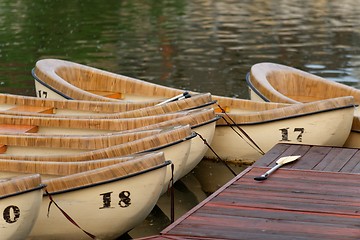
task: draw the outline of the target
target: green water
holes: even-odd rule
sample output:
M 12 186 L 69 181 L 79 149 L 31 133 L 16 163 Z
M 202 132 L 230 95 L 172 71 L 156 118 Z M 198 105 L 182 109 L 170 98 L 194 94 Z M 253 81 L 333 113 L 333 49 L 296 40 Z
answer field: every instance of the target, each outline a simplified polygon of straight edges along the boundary
M 263 0 L 247 1 L 225 0 L 221 1 L 201 0 L 151 0 L 147 1 L 131 0 L 126 1 L 54 0 L 0 0 L 0 92 L 34 95 L 34 87 L 30 72 L 39 58 L 59 58 L 77 62 L 157 83 L 180 88 L 244 98 L 248 97 L 245 81 L 245 75 L 253 64 L 264 61 L 270 61 L 292 66 L 341 82 L 358 87 L 360 75 L 359 68 L 359 16 L 360 1 L 300 1 Z

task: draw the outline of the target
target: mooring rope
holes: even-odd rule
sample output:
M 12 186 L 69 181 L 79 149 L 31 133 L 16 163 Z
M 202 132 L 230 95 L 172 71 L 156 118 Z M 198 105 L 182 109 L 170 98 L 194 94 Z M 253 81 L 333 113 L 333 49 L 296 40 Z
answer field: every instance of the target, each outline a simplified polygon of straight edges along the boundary
M 48 196 L 50 200 L 50 202 L 48 206 L 48 210 L 47 217 L 49 217 L 50 209 L 51 204 L 54 203 L 54 204 L 61 212 L 70 222 L 81 230 L 91 238 L 94 239 L 96 239 L 96 236 L 88 232 L 80 227 L 62 208 L 54 201 L 52 197 L 45 188 L 45 192 Z
M 262 155 L 266 154 L 265 153 L 256 143 L 239 125 L 233 120 L 219 104 L 217 104 L 220 109 L 224 114 L 239 130 L 253 145 L 250 144 L 239 132 L 235 130 L 229 121 L 224 117 L 222 117 L 229 127 L 239 136 L 255 150 L 259 152 Z
M 169 182 L 167 190 L 168 194 L 170 194 L 171 202 L 170 208 L 171 212 L 171 218 L 170 220 L 172 224 L 175 220 L 175 213 L 174 207 L 175 209 L 174 193 L 174 165 L 172 162 L 171 167 L 171 178 Z
M 214 154 L 219 160 L 221 162 L 229 169 L 234 176 L 237 176 L 237 174 L 232 170 L 230 166 L 228 166 L 226 162 L 221 159 L 220 157 L 214 150 L 203 136 L 202 137 L 199 133 L 195 132 L 197 135 L 198 136 L 202 139 L 204 143 Z

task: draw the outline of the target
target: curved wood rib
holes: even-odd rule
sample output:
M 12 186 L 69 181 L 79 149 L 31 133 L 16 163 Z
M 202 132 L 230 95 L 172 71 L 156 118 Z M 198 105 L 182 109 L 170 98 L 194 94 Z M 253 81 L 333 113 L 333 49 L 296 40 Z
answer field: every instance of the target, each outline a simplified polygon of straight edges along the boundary
M 153 151 L 163 146 L 167 146 L 183 140 L 191 135 L 191 128 L 187 125 L 184 126 L 168 129 L 157 134 L 142 138 L 129 142 L 117 145 L 110 145 L 107 147 L 78 153 L 53 155 L 41 155 L 29 156 L 25 153 L 11 154 L 5 154 L 1 155 L 1 159 L 29 160 L 34 161 L 52 161 L 69 162 L 95 160 L 99 159 L 112 158 L 121 156 L 125 156 L 146 151 Z M 83 139 L 70 138 L 70 139 L 63 138 L 63 140 L 55 139 L 50 136 L 41 140 L 46 142 L 49 148 L 63 144 L 66 146 L 70 146 L 72 142 L 81 141 L 77 144 L 82 145 Z M 37 137 L 25 136 L 17 140 L 23 144 L 17 143 L 20 145 L 31 147 L 37 147 L 36 141 Z M 14 138 L 12 142 L 17 141 Z M 5 141 L 7 137 L 2 140 Z
M 52 116 L 57 117 L 65 117 L 70 115 L 54 114 L 58 111 L 65 110 L 70 110 L 75 111 L 75 113 L 69 116 L 72 118 L 124 118 L 150 116 L 174 112 L 186 110 L 207 105 L 212 101 L 211 93 L 206 93 L 204 94 L 196 94 L 189 98 L 168 103 L 163 105 L 155 106 L 151 104 L 143 102 L 130 102 L 126 101 L 110 102 L 67 100 L 61 100 L 43 99 L 32 97 L 7 94 L 0 94 L 0 104 L 15 105 L 15 107 L 5 110 L 0 110 L 0 113 L 5 114 L 18 115 L 41 116 L 48 117 Z M 93 112 L 97 114 L 76 115 L 76 112 Z
M 309 102 L 319 100 L 345 96 L 353 96 L 355 100 L 355 103 L 360 104 L 360 91 L 352 87 L 322 78 L 318 76 L 290 67 L 273 63 L 259 63 L 251 66 L 250 77 L 251 84 L 264 96 L 272 102 L 290 103 Z
M 151 158 L 139 158 L 129 161 L 119 163 L 83 172 L 76 173 L 71 175 L 49 179 L 43 181 L 47 186 L 46 188 L 49 193 L 60 191 L 68 190 L 80 187 L 87 186 L 104 182 L 111 180 L 116 179 L 138 173 L 145 170 L 161 165 L 165 162 L 164 155 L 155 155 Z
M 18 176 L 11 178 L 0 178 L 0 198 L 9 195 L 16 193 L 18 193 L 36 188 L 40 186 L 41 182 L 41 178 L 39 174 L 34 173 L 33 175 Z
M 323 111 L 329 111 L 345 107 L 354 107 L 354 98 L 350 96 L 342 97 L 312 102 L 301 104 L 302 103 L 287 105 L 289 106 L 267 110 L 261 111 L 255 111 L 251 113 L 232 115 L 231 118 L 238 124 L 242 124 L 259 123 L 267 121 L 270 121 L 309 114 L 312 114 Z M 220 119 L 217 124 L 225 124 L 224 119 Z
M 151 152 L 153 153 L 141 154 L 136 154 L 122 157 L 114 158 L 102 159 L 90 161 L 68 162 L 35 161 L 17 160 L 12 160 L 0 159 L 0 167 L 2 172 L 13 172 L 21 174 L 26 174 L 37 173 L 42 175 L 63 176 L 96 169 L 115 164 L 127 162 L 131 163 L 135 162 L 142 162 L 146 163 L 148 161 L 151 167 L 154 161 L 158 163 L 164 161 L 164 156 L 163 152 Z M 130 168 L 131 166 L 127 167 Z
M 124 96 L 128 95 L 126 94 L 154 97 L 155 96 L 160 96 L 163 98 L 170 98 L 182 93 L 184 91 L 153 84 L 133 78 L 105 71 L 95 68 L 67 61 L 56 59 L 45 59 L 37 61 L 34 72 L 39 79 L 68 96 L 74 99 L 78 99 L 104 101 L 120 101 L 118 100 L 105 97 L 91 93 L 91 91 L 113 92 L 120 93 Z M 154 99 L 153 103 L 160 102 L 155 100 Z

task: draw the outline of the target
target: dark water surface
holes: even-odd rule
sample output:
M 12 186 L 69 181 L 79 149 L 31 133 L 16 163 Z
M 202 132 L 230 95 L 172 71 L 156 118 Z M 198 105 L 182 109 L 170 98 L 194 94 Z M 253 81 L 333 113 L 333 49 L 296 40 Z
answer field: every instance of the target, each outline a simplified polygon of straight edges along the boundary
M 250 67 L 255 63 L 267 61 L 293 66 L 340 82 L 359 87 L 360 0 L 350 0 L 313 1 L 260 0 L 243 1 L 229 0 L 128 0 L 116 1 L 64 0 L 31 0 L 0 0 L 0 91 L 19 94 L 34 95 L 34 87 L 30 72 L 37 60 L 43 58 L 60 58 L 85 64 L 149 81 L 174 87 L 235 97 L 246 98 L 248 94 L 244 78 Z
M 30 72 L 39 58 L 60 58 L 104 69 L 113 72 L 173 87 L 233 97 L 248 98 L 245 76 L 253 64 L 260 62 L 274 62 L 292 66 L 360 89 L 360 0 L 323 0 L 319 1 L 301 0 L 288 1 L 284 0 L 142 0 L 103 1 L 77 0 L 0 0 L 0 92 L 34 96 L 34 84 Z M 187 209 L 205 197 L 204 193 L 187 195 L 186 184 L 187 179 L 177 187 L 178 195 L 186 197 L 177 201 L 178 205 L 185 203 Z M 218 170 L 204 162 L 190 178 L 202 174 L 208 176 L 214 186 L 218 186 L 216 180 L 220 175 Z M 143 228 L 137 236 L 150 234 Z M 148 220 L 147 225 L 156 225 L 154 220 Z M 204 183 L 200 183 L 200 189 L 204 187 Z M 200 176 L 196 181 L 203 181 Z

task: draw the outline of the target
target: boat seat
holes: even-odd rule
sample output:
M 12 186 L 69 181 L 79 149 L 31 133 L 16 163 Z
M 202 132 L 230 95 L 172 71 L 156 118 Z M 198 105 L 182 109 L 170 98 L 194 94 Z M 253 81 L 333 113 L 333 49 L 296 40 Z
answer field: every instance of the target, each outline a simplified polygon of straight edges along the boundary
M 288 97 L 295 100 L 299 102 L 305 103 L 317 101 L 319 100 L 319 98 L 315 96 L 299 96 L 301 95 L 297 96 L 287 95 L 287 97 Z
M 0 133 L 34 133 L 38 132 L 38 126 L 30 125 L 22 125 L 4 124 L 0 124 Z
M 48 107 L 34 106 L 20 105 L 22 106 L 17 106 L 9 109 L 6 111 L 19 112 L 28 112 L 39 113 L 50 114 L 54 114 L 54 108 L 52 107 Z
M 105 91 L 101 91 L 87 90 L 88 92 L 98 95 L 109 98 L 118 99 L 122 99 L 124 98 L 122 93 L 114 92 Z
M 38 132 L 38 126 L 28 125 L 20 125 L 4 124 L 0 124 L 0 133 L 34 133 Z M 7 150 L 7 145 L 1 144 L 0 145 L 0 154 L 2 154 L 6 152 Z
M 5 153 L 7 149 L 7 145 L 1 144 L 0 145 L 0 154 Z

